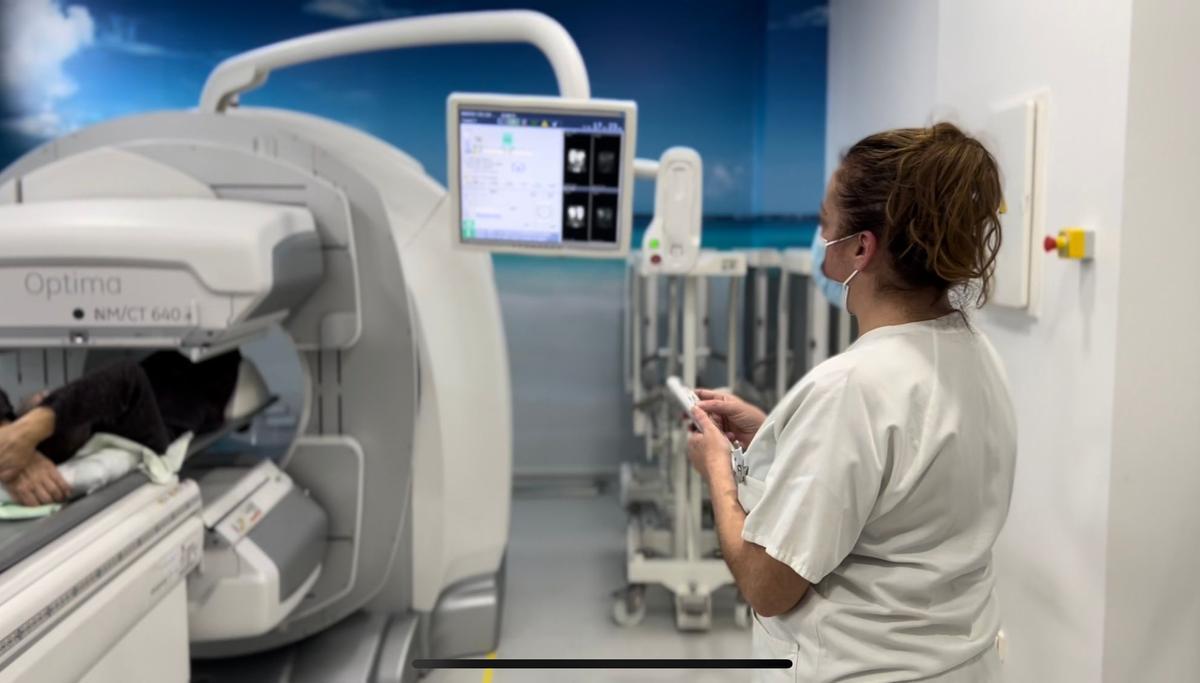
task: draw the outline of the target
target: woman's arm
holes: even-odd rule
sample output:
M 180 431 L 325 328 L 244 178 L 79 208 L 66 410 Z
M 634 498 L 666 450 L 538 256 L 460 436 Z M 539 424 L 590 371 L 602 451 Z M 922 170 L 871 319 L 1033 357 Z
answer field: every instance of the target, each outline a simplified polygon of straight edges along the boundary
M 738 499 L 737 487 L 731 468 L 729 443 L 704 411 L 698 408 L 693 411 L 701 429 L 689 435 L 688 451 L 689 459 L 709 485 L 716 528 L 723 556 L 743 597 L 757 613 L 763 616 L 776 616 L 791 610 L 803 597 L 811 584 L 790 567 L 770 556 L 762 546 L 746 541 L 742 537 L 746 516 Z

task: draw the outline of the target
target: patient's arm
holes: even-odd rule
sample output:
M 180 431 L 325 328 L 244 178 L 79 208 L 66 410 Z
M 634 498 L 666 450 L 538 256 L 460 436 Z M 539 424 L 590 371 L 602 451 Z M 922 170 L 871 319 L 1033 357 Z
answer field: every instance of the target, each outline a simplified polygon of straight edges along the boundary
M 49 394 L 49 390 L 41 390 L 31 395 L 25 396 L 20 402 L 17 409 L 17 413 L 22 415 L 31 411 L 41 405 L 42 403 Z
M 44 408 L 39 408 L 27 413 L 14 422 L 9 422 L 0 426 L 0 482 L 11 482 L 39 456 L 36 450 L 38 444 L 47 438 L 54 432 L 55 424 L 54 412 Z
M 33 460 L 12 480 L 4 484 L 12 497 L 17 503 L 27 506 L 45 505 L 64 501 L 68 499 L 73 491 L 63 478 L 55 464 L 43 455 L 35 452 Z
M 38 444 L 39 449 L 55 463 L 67 461 L 95 432 L 107 432 L 133 440 L 161 453 L 169 444 L 170 440 L 150 384 L 141 366 L 132 362 L 119 362 L 104 367 L 59 388 L 44 399 L 40 407 L 28 415 L 43 410 L 51 411 L 53 418 L 53 433 Z

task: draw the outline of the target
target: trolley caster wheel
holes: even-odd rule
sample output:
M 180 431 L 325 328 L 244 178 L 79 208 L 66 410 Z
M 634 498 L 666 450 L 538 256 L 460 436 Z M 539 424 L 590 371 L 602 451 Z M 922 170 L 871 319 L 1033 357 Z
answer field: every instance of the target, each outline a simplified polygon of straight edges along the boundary
M 631 586 L 618 592 L 614 599 L 612 607 L 612 617 L 617 625 L 628 628 L 638 625 L 646 615 L 646 606 L 643 586 Z
M 749 604 L 740 601 L 734 606 L 733 614 L 735 623 L 739 628 L 746 629 L 750 627 L 752 620 Z
M 710 630 L 712 621 L 712 594 L 676 594 L 675 599 L 676 630 L 694 632 L 705 632 Z

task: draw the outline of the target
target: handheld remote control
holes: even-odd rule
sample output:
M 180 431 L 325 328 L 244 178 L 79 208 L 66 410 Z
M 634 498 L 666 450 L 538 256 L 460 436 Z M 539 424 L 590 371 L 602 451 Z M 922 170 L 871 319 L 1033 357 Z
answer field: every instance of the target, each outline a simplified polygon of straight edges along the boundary
M 666 381 L 666 385 L 669 391 L 685 412 L 694 425 L 698 428 L 699 426 L 692 413 L 694 406 L 700 401 L 694 392 L 685 385 L 682 382 L 677 376 L 669 376 Z

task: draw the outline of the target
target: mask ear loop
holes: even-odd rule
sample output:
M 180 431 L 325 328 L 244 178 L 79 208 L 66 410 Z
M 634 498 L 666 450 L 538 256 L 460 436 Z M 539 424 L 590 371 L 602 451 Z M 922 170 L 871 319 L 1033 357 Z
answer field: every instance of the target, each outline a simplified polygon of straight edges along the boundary
M 856 268 L 847 279 L 842 284 L 843 299 L 842 304 L 842 309 L 852 314 L 848 308 L 848 302 L 849 284 L 860 271 Z
M 845 241 L 857 236 L 862 233 L 856 233 L 833 240 L 826 240 L 822 239 L 826 248 L 829 246 Z
M 841 308 L 847 312 L 853 314 L 849 311 L 848 304 L 849 283 L 861 272 L 856 268 L 842 284 L 842 304 Z M 830 245 L 856 237 L 863 233 L 859 232 L 831 241 L 827 241 L 825 245 L 826 247 Z

